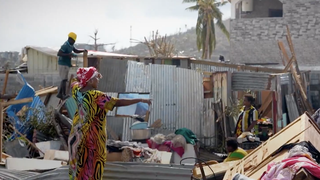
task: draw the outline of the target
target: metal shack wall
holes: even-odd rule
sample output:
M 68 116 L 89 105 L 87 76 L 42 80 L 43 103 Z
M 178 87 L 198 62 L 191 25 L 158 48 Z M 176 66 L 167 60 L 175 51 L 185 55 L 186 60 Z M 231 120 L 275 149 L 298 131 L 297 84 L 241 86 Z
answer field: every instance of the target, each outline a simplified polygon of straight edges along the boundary
M 126 80 L 127 66 L 128 60 L 121 60 L 104 58 L 100 60 L 100 73 L 101 73 L 103 77 L 100 81 L 98 89 L 104 92 L 125 92 L 126 90 Z
M 152 132 L 152 134 L 162 133 L 167 134 L 175 131 L 176 129 L 185 127 L 190 129 L 199 137 L 203 136 L 201 129 L 201 123 L 203 120 L 203 95 L 202 74 L 196 71 L 180 68 L 169 65 L 160 65 L 154 64 L 146 65 L 136 62 L 127 62 L 126 88 L 126 92 L 150 93 L 150 96 L 153 101 L 149 122 L 150 125 L 158 119 L 162 119 L 163 126 L 159 129 Z M 130 127 L 133 122 L 130 118 L 124 118 L 123 125 L 123 140 L 131 140 Z
M 232 90 L 234 91 L 253 90 L 253 91 L 270 90 L 275 89 L 275 85 L 271 83 L 273 82 L 271 81 L 272 77 L 273 76 L 267 73 L 251 72 L 233 72 L 232 75 Z
M 50 56 L 41 52 L 38 51 L 31 48 L 30 47 L 27 51 L 28 61 L 27 63 L 28 67 L 28 74 L 34 74 L 47 73 L 51 73 L 58 72 L 58 70 L 57 57 Z
M 204 97 L 203 92 L 203 77 L 200 72 L 195 71 L 181 68 L 177 68 L 176 70 L 177 86 L 177 90 L 175 94 L 177 101 L 177 117 L 176 126 L 179 128 L 185 127 L 193 131 L 200 138 L 204 136 L 201 125 L 201 122 L 203 122 L 203 117 L 204 113 L 203 104 Z
M 145 65 L 142 63 L 132 61 L 128 61 L 127 64 L 127 72 L 125 78 L 126 76 L 126 92 L 143 93 L 150 93 L 151 89 L 151 75 L 150 77 L 151 70 L 151 66 Z

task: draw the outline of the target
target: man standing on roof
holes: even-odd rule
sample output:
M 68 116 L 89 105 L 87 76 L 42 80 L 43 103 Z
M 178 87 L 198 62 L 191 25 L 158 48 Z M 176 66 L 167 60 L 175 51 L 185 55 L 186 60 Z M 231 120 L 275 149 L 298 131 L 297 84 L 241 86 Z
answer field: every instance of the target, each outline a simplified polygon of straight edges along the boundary
M 70 67 L 72 67 L 71 60 L 72 57 L 76 57 L 76 54 L 73 53 L 82 53 L 88 50 L 83 49 L 85 50 L 79 50 L 74 47 L 74 44 L 76 40 L 77 36 L 75 33 L 71 32 L 70 32 L 68 36 L 68 40 L 63 44 L 58 52 L 57 56 L 59 57 L 58 63 L 59 67 L 59 75 L 61 79 L 60 87 L 59 88 L 57 97 L 63 100 L 67 99 L 69 96 L 66 92 L 68 77 Z

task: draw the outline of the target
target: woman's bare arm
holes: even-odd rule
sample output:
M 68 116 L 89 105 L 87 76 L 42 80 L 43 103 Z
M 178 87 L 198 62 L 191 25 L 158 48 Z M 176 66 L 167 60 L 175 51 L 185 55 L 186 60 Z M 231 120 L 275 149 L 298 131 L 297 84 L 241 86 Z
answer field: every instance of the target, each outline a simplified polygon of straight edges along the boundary
M 150 105 L 151 104 L 151 100 L 149 99 L 118 99 L 115 105 L 115 107 L 128 106 L 132 105 L 133 104 L 140 103 L 138 102 L 146 103 Z

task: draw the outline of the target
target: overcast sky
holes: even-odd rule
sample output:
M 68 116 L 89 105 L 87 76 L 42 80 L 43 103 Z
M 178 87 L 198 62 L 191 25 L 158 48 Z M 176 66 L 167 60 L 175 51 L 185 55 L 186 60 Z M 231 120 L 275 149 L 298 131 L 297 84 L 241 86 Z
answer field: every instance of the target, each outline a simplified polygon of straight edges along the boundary
M 96 27 L 99 31 L 100 43 L 116 43 L 116 49 L 119 49 L 130 46 L 130 26 L 132 26 L 132 39 L 143 40 L 144 35 L 149 37 L 150 32 L 158 29 L 161 35 L 178 33 L 180 27 L 183 32 L 188 28 L 194 27 L 196 23 L 197 13 L 184 10 L 187 7 L 193 5 L 189 3 L 182 3 L 182 0 L 53 0 L 0 0 L 0 51 L 20 51 L 25 46 L 29 45 L 49 47 L 59 47 L 67 38 L 68 33 L 73 30 L 78 36 L 77 43 L 93 43 L 93 40 L 88 36 L 92 34 Z M 224 19 L 230 18 L 230 4 L 228 4 L 221 9 L 224 14 Z

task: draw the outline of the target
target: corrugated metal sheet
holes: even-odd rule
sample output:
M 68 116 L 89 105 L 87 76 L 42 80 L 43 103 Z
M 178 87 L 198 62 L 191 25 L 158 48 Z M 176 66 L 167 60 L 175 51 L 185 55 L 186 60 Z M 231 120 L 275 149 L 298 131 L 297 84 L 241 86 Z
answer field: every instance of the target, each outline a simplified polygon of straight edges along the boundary
M 105 168 L 104 175 L 103 179 L 119 179 L 146 180 L 184 180 L 191 179 L 193 166 L 189 166 L 173 165 L 152 164 L 146 163 L 107 163 L 106 167 Z
M 128 180 L 132 179 L 137 180 L 171 180 L 173 179 L 178 180 L 182 180 L 191 179 L 193 166 L 181 165 L 164 165 L 160 164 L 138 163 L 106 163 L 104 170 L 103 180 L 114 180 L 119 179 L 124 180 Z M 28 177 L 28 180 L 40 180 L 44 179 L 51 180 L 69 180 L 68 173 L 68 166 L 64 166 L 55 170 L 35 175 L 31 177 Z M 25 180 L 25 178 L 22 179 Z
M 198 137 L 202 137 L 201 130 L 201 123 L 200 123 L 203 119 L 203 104 L 204 94 L 202 80 L 203 82 L 203 77 L 201 73 L 196 71 L 187 69 L 177 68 L 176 73 L 177 91 L 172 95 L 176 96 L 177 104 L 177 114 L 176 129 L 185 127 L 193 131 Z
M 201 138 L 201 142 L 204 143 L 205 146 L 214 147 L 215 147 L 216 143 L 216 125 L 214 108 L 212 103 L 214 103 L 214 99 L 212 98 L 206 98 L 208 99 L 204 99 L 203 106 L 203 123 L 201 123 L 201 133 L 202 137 Z
M 271 75 L 266 73 L 243 72 L 242 72 L 233 72 L 232 75 L 232 90 L 236 91 L 251 90 L 257 90 L 255 91 L 264 90 L 272 90 L 273 86 L 274 87 L 271 83 L 271 79 L 272 79 Z
M 27 63 L 28 67 L 28 73 L 31 74 L 35 74 L 52 72 L 56 72 L 58 71 L 57 56 L 53 56 L 48 54 L 46 54 L 38 50 L 31 48 L 30 47 L 27 51 L 27 55 L 28 59 Z
M 288 113 L 290 121 L 291 122 L 292 122 L 298 118 L 300 116 L 297 106 L 294 96 L 291 94 L 285 96 L 287 108 L 288 108 Z
M 109 116 L 108 118 L 107 116 L 107 126 L 111 128 L 115 134 L 116 134 L 121 137 L 123 133 L 124 119 L 125 118 L 119 117 L 113 117 Z M 108 139 L 112 139 L 112 137 L 109 131 L 107 131 L 108 133 Z
M 150 88 L 150 97 L 153 101 L 149 122 L 151 125 L 156 119 L 161 119 L 163 126 L 159 129 L 152 131 L 152 134 L 162 133 L 166 134 L 174 132 L 176 129 L 184 127 L 191 129 L 196 135 L 201 136 L 201 123 L 203 116 L 203 90 L 202 79 L 203 77 L 201 73 L 193 70 L 179 68 L 169 65 L 159 65 L 154 64 L 150 65 L 147 65 L 151 72 L 150 77 L 151 81 Z M 123 140 L 131 140 L 130 131 L 130 127 L 134 120 L 126 118 L 123 125 Z M 135 72 L 137 71 L 132 69 L 137 66 L 132 66 L 127 70 Z M 141 85 L 138 91 L 148 87 Z M 148 83 L 143 77 L 141 81 Z M 141 67 L 137 67 L 138 70 L 144 69 Z M 133 86 L 127 86 L 129 89 Z M 136 82 L 136 84 L 140 84 L 140 82 Z M 128 72 L 129 75 L 132 72 Z
M 151 86 L 150 85 L 151 81 L 150 72 L 150 66 L 143 65 L 145 64 L 132 61 L 128 61 L 128 69 L 126 75 L 126 92 L 143 93 L 149 93 L 150 91 Z
M 131 118 L 125 117 L 127 118 L 123 118 L 123 128 L 122 132 L 123 132 L 122 136 L 122 140 L 125 141 L 130 141 L 131 139 L 131 133 L 130 129 L 131 125 L 136 121 Z
M 104 92 L 125 92 L 126 84 L 127 64 L 128 60 L 121 60 L 107 59 L 105 58 L 100 60 L 100 73 L 102 74 L 103 78 L 100 80 L 98 89 Z
M 151 92 L 150 96 L 153 101 L 152 107 L 151 118 L 149 122 L 152 123 L 157 119 L 161 119 L 163 124 L 162 129 L 165 129 L 173 131 L 178 127 L 176 122 L 178 118 L 177 117 L 177 82 L 179 81 L 176 74 L 177 70 L 176 66 L 166 65 L 150 65 L 152 74 L 151 75 Z M 178 93 L 183 93 L 182 91 Z
M 2 168 L 0 168 L 0 179 L 7 180 L 26 180 L 33 176 L 38 175 L 40 174 L 38 173 L 25 171 L 11 170 L 6 169 Z
M 238 71 L 238 69 L 226 67 L 211 66 L 209 65 L 197 64 L 191 63 L 191 69 L 196 70 L 208 72 L 223 72 L 225 71 L 234 72 Z M 249 72 L 248 70 L 247 72 Z

